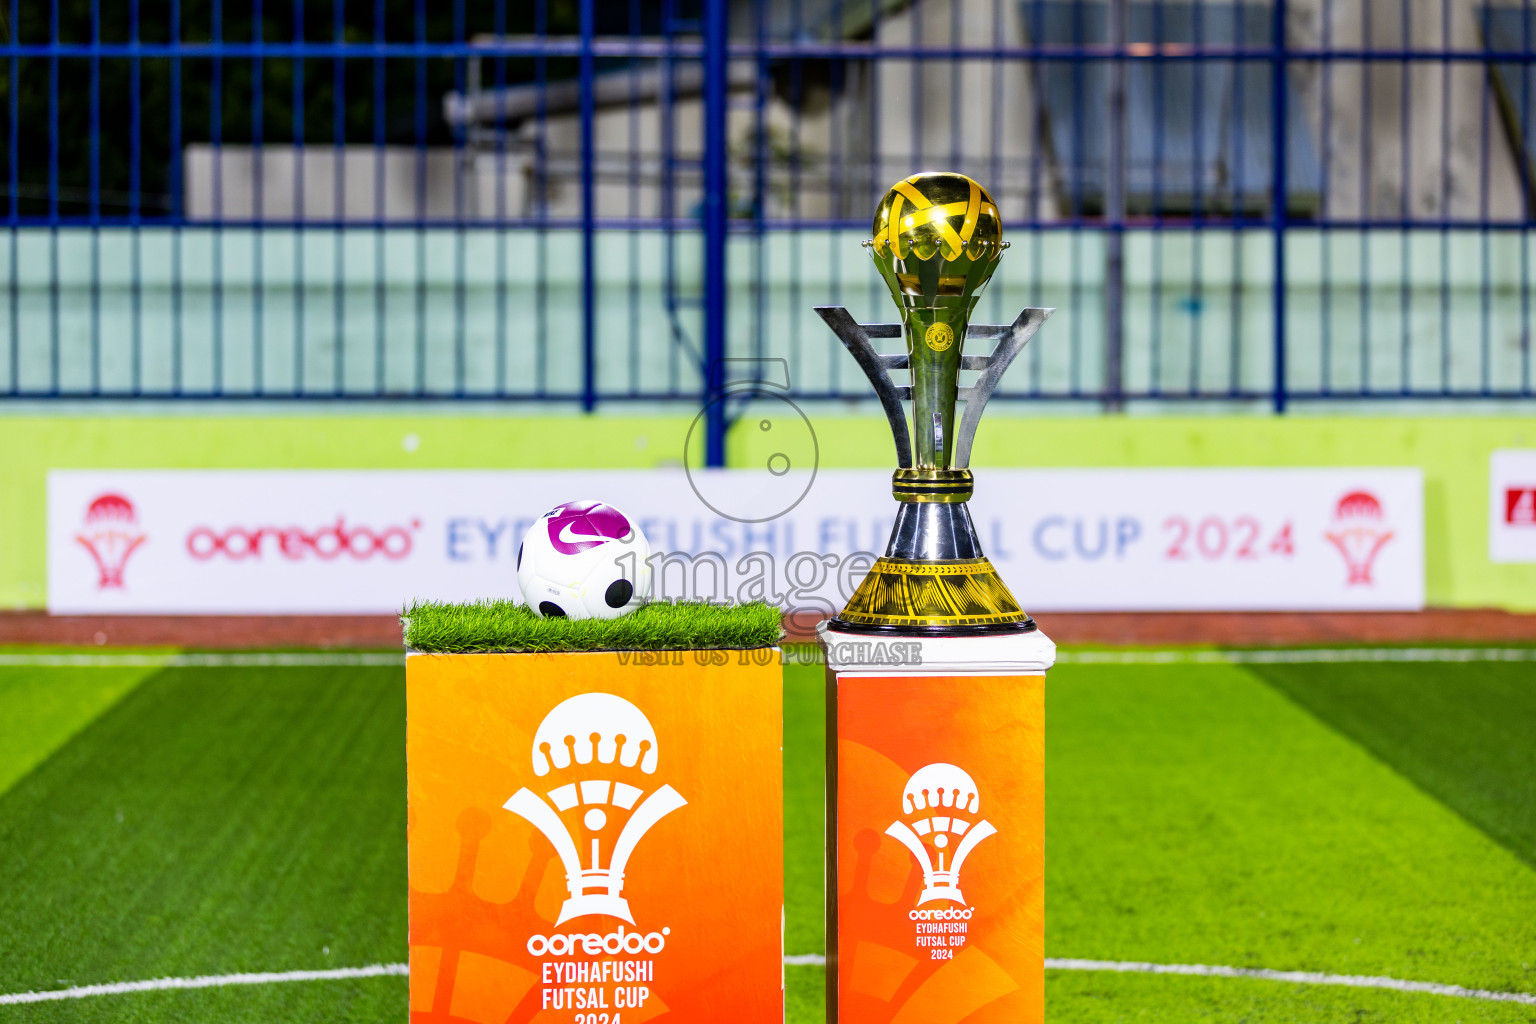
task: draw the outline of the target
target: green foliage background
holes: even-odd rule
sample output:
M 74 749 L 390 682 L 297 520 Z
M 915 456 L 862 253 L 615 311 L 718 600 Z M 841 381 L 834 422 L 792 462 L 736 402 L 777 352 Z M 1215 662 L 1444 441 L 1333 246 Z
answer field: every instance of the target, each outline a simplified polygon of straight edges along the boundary
M 92 183 L 100 190 L 103 215 L 163 218 L 179 206 L 178 145 L 200 142 L 293 144 L 448 145 L 453 137 L 440 112 L 442 95 L 463 85 L 466 61 L 450 58 L 332 59 L 168 57 L 93 59 L 85 54 L 55 59 L 31 56 L 0 64 L 0 112 L 17 111 L 17 145 L 0 129 L 0 175 L 16 160 L 21 216 L 46 216 L 55 165 L 62 216 L 88 216 Z M 463 41 L 479 34 L 572 35 L 579 29 L 576 0 L 549 0 L 536 4 L 489 0 L 421 3 L 410 0 L 310 0 L 304 3 L 228 3 L 221 0 L 142 0 L 136 25 L 128 3 L 54 0 L 0 8 L 0 37 L 30 45 L 132 42 L 203 44 L 291 43 L 296 40 L 358 44 Z M 571 77 L 575 60 L 494 59 L 484 63 L 485 84 L 531 82 L 541 71 L 549 78 Z M 656 32 L 660 5 L 649 1 L 641 5 L 598 5 L 599 32 Z M 132 159 L 134 134 L 141 149 L 137 166 Z

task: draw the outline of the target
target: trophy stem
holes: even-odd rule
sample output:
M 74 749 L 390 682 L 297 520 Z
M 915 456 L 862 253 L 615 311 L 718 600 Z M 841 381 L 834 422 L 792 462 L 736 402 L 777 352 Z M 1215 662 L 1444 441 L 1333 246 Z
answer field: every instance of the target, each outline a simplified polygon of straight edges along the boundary
M 880 558 L 830 628 L 837 632 L 913 636 L 956 636 L 1033 631 L 1035 627 L 984 555 L 966 505 L 973 492 L 973 476 L 967 467 L 980 415 L 1005 370 L 1052 311 L 1047 309 L 1026 308 L 1011 325 L 961 325 L 964 335 L 997 342 L 990 355 L 964 355 L 958 344 L 942 346 L 955 360 L 945 363 L 940 391 L 948 400 L 949 417 L 918 397 L 936 392 L 931 358 L 919 358 L 909 309 L 902 324 L 860 325 L 841 307 L 816 307 L 816 311 L 827 322 L 870 379 L 891 427 L 898 467 L 893 477 L 893 495 L 901 502 L 885 556 Z M 870 338 L 894 338 L 907 335 L 908 353 L 877 353 Z M 960 368 L 981 371 L 974 385 L 961 388 L 954 376 Z M 889 377 L 892 369 L 912 371 L 912 385 L 898 385 Z M 915 405 L 911 432 L 902 404 L 906 399 Z M 953 401 L 964 401 L 966 409 L 956 428 Z
M 1004 372 L 1050 314 L 1051 309 L 1025 308 L 1011 325 L 970 325 L 970 308 L 949 311 L 903 305 L 903 324 L 858 325 L 843 307 L 816 308 L 870 379 L 891 427 L 898 468 L 893 477 L 893 493 L 900 504 L 888 547 L 829 628 L 836 632 L 901 636 L 955 636 L 1028 632 L 1036 629 L 984 554 L 966 505 L 973 492 L 973 478 L 968 466 L 980 416 Z M 878 353 L 870 339 L 905 337 L 906 353 Z M 966 338 L 996 341 L 988 355 L 963 354 Z M 909 370 L 912 384 L 899 386 L 891 379 L 890 370 Z M 959 370 L 980 371 L 972 386 L 959 386 Z M 955 402 L 964 402 L 966 410 L 956 425 Z M 902 402 L 914 406 L 910 427 Z M 920 262 L 916 268 L 924 274 L 934 269 Z
M 899 507 L 885 557 L 905 561 L 951 561 L 984 558 L 966 503 L 902 502 Z
M 920 469 L 949 469 L 955 448 L 955 413 L 959 392 L 958 379 L 970 310 L 968 305 L 956 307 L 904 307 L 902 311 L 904 337 L 911 379 L 913 464 Z

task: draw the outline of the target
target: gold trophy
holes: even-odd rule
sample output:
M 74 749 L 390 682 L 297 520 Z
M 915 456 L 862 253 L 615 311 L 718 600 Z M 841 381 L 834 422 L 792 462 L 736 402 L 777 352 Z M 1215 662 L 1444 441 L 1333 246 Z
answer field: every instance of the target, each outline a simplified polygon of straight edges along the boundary
M 974 493 L 969 455 L 981 414 L 1003 373 L 1054 309 L 1027 308 L 1008 326 L 969 325 L 979 295 L 1006 250 L 998 212 L 989 193 L 968 176 L 952 172 L 921 172 L 894 184 L 876 209 L 873 238 L 865 243 L 901 311 L 902 324 L 856 324 L 843 306 L 816 308 L 865 372 L 879 397 L 893 432 L 898 467 L 893 478 L 893 496 L 901 503 L 887 548 L 829 628 L 844 633 L 950 636 L 1027 631 L 1035 628 L 983 553 L 965 503 Z M 905 354 L 877 353 L 870 339 L 905 337 Z M 996 341 L 990 355 L 964 355 L 966 341 Z M 896 385 L 889 370 L 910 370 L 911 385 Z M 972 385 L 960 387 L 961 370 L 981 371 Z M 912 402 L 911 429 L 902 403 Z M 966 403 L 957 428 L 956 401 Z

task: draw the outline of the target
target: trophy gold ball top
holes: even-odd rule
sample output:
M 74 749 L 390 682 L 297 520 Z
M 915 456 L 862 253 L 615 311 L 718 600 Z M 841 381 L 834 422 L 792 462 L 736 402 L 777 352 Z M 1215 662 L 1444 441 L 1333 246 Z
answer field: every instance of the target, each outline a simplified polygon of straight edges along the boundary
M 876 208 L 871 245 L 878 261 L 885 259 L 905 260 L 910 254 L 921 260 L 931 260 L 936 254 L 955 264 L 964 256 L 969 262 L 986 262 L 993 268 L 1003 248 L 1000 218 L 990 194 L 979 183 L 962 174 L 951 172 L 921 172 L 893 185 Z
M 829 628 L 840 632 L 956 636 L 1033 630 L 1034 626 L 983 553 L 966 505 L 974 490 L 969 458 L 980 415 L 1004 371 L 1053 310 L 1026 308 L 1011 326 L 970 325 L 973 309 L 1007 248 L 997 207 L 986 188 L 957 172 L 927 171 L 896 182 L 879 202 L 867 247 L 900 312 L 900 325 L 859 325 L 840 307 L 818 307 L 818 311 L 859 363 L 879 397 L 892 430 L 898 467 L 893 478 L 893 496 L 900 503 L 888 547 Z M 871 338 L 903 337 L 905 353 L 878 353 Z M 989 355 L 966 355 L 967 341 L 990 343 Z M 889 375 L 892 370 L 910 371 L 910 385 L 897 385 Z M 980 370 L 973 384 L 961 386 L 961 370 Z

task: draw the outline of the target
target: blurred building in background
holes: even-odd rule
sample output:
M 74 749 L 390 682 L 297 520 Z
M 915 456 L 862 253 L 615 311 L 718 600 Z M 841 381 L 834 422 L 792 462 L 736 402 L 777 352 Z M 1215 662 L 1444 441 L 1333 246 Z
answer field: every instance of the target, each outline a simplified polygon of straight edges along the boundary
M 706 369 L 724 357 L 782 357 L 797 397 L 865 401 L 868 389 L 809 307 L 844 303 L 861 319 L 888 319 L 885 296 L 858 246 L 888 183 L 924 167 L 960 169 L 993 190 L 1014 243 L 977 316 L 1006 321 L 1025 303 L 1060 307 L 1050 329 L 1007 381 L 1008 395 L 1100 410 L 1193 399 L 1269 411 L 1308 401 L 1530 400 L 1534 11 L 1512 0 L 1082 0 L 636 0 L 630 3 L 307 3 L 265 11 L 258 31 L 246 13 L 185 1 L 171 18 L 56 0 L 13 12 L 3 50 L 0 166 L 9 177 L 8 244 L 0 246 L 0 298 L 8 331 L 0 393 L 37 398 L 472 399 L 550 403 L 697 403 L 723 386 Z
M 923 0 L 884 7 L 808 0 L 798 6 L 736 4 L 731 23 L 738 44 L 794 48 L 862 41 L 895 51 L 881 60 L 734 60 L 729 64 L 732 215 L 781 221 L 865 219 L 871 196 L 918 164 L 955 168 L 986 182 L 1011 222 L 1038 222 L 1105 213 L 1110 156 L 1105 120 L 1111 85 L 1110 64 L 1093 56 L 1110 42 L 1110 0 L 995 3 L 989 0 Z M 1296 53 L 1287 69 L 1285 138 L 1290 213 L 1299 219 L 1351 221 L 1364 217 L 1520 219 L 1525 209 L 1516 147 L 1525 147 L 1522 57 L 1510 61 L 1391 64 L 1342 59 L 1352 51 L 1525 50 L 1525 15 L 1520 4 L 1382 0 L 1350 5 L 1294 0 L 1286 6 L 1287 43 Z M 465 137 L 463 146 L 408 147 L 191 144 L 185 154 L 185 208 L 190 219 L 355 220 L 574 218 L 581 216 L 581 79 L 496 84 L 492 56 L 467 60 L 464 89 L 442 95 L 440 117 Z M 1270 3 L 1131 0 L 1123 5 L 1126 121 L 1125 202 L 1129 215 L 1268 214 L 1274 187 L 1273 70 L 1265 60 L 1212 60 L 1239 47 L 1251 53 L 1274 46 L 1274 10 Z M 698 61 L 634 57 L 593 78 L 595 212 L 606 219 L 697 215 L 702 195 L 703 73 Z M 494 54 L 499 46 L 580 48 L 581 37 L 480 37 L 469 44 Z M 665 54 L 672 36 L 595 36 L 594 47 Z M 1034 62 L 1005 50 L 1032 44 L 1057 59 Z M 939 51 L 940 59 L 902 59 L 913 47 Z M 1302 59 L 1309 51 L 1328 51 L 1337 59 Z

